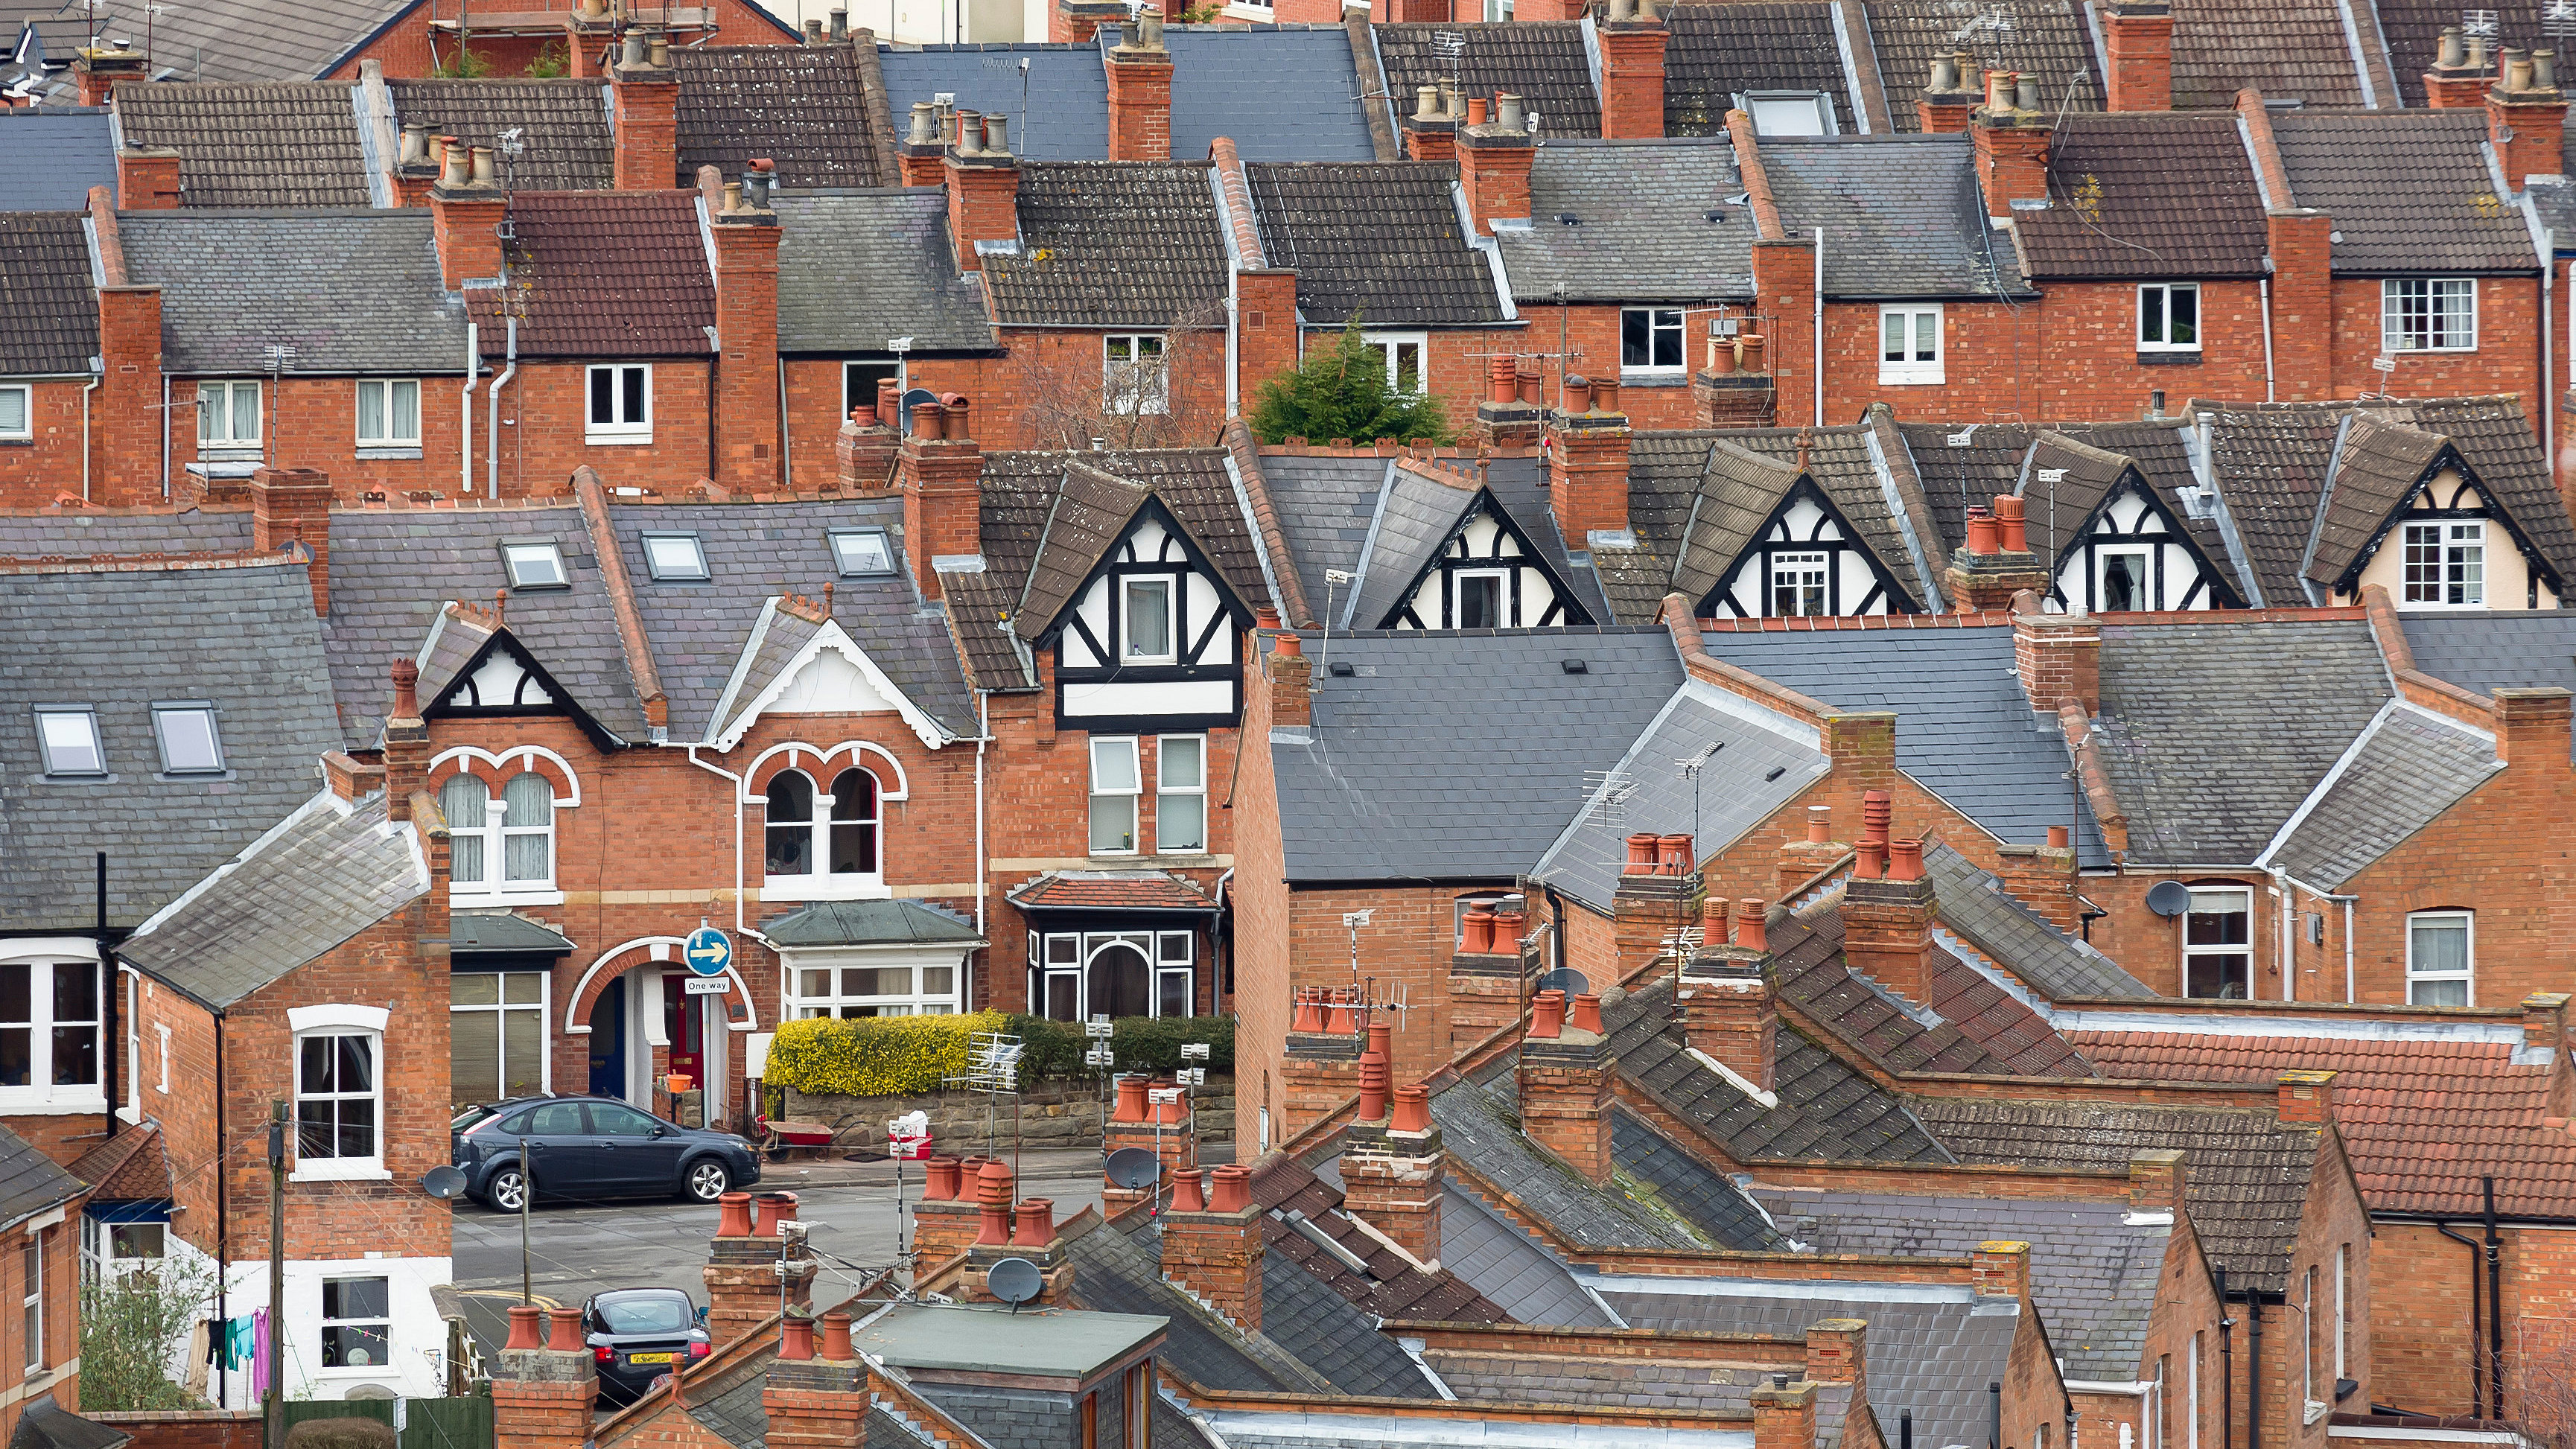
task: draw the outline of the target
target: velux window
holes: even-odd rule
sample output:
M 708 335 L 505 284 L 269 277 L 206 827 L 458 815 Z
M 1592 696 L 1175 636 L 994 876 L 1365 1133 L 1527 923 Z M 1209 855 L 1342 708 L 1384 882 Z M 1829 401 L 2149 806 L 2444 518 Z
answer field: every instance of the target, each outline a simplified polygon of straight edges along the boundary
M 2406 604 L 2423 606 L 2466 607 L 2483 605 L 2484 521 L 2469 521 L 2403 525 L 2403 597 Z
M 569 580 L 559 548 L 553 542 L 533 541 L 503 544 L 502 551 L 510 585 L 515 590 L 567 588 Z
M 592 365 L 588 370 L 588 406 L 585 441 L 596 443 L 650 442 L 652 431 L 651 404 L 651 368 L 649 364 Z
M 2428 351 L 2464 351 L 2476 349 L 2476 283 L 2474 279 L 2388 279 L 2383 281 L 2383 352 Z
M 2197 283 L 2143 284 L 2139 289 L 2139 352 L 2198 352 L 2201 348 L 2199 322 L 2200 289 Z
M 159 703 L 153 706 L 155 731 L 160 746 L 165 774 L 218 774 L 225 768 L 213 707 L 203 702 Z
M 76 777 L 104 775 L 106 768 L 95 713 L 86 706 L 38 706 L 36 713 L 36 726 L 45 774 L 50 777 Z
M 844 577 L 891 574 L 894 567 L 886 530 L 870 528 L 866 529 L 833 529 L 828 535 L 838 573 Z
M 699 536 L 693 533 L 646 533 L 642 540 L 650 577 L 656 581 L 706 581 L 710 574 Z

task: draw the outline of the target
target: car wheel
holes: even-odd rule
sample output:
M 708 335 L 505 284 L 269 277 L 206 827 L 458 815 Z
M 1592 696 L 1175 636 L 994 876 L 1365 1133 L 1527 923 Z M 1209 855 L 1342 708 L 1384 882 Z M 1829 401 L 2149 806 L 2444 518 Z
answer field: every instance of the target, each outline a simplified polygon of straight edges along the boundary
M 702 1160 L 692 1164 L 687 1168 L 684 1181 L 684 1195 L 697 1202 L 713 1204 L 732 1186 L 732 1175 L 725 1165 L 716 1160 Z
M 515 1167 L 506 1167 L 496 1171 L 488 1181 L 485 1190 L 486 1199 L 493 1208 L 506 1212 L 520 1212 L 527 1206 L 527 1183 L 523 1172 Z

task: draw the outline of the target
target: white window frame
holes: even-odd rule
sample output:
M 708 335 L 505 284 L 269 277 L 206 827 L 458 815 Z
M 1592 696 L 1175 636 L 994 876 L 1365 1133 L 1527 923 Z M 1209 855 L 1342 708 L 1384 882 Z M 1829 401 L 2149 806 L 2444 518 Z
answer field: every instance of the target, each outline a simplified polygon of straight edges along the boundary
M 1153 993 L 1150 999 L 1150 1014 L 1156 1017 L 1187 1017 L 1195 1014 L 1195 933 L 1190 931 L 1157 931 L 1156 948 L 1151 960 L 1153 973 Z M 1166 994 L 1176 981 L 1179 989 L 1179 1011 L 1166 1011 Z
M 125 1121 L 139 1123 L 141 1119 L 142 1064 L 140 1008 L 142 993 L 140 973 L 121 965 L 114 975 L 115 989 L 123 993 L 119 1004 L 122 1028 L 120 1043 L 125 1081 L 125 1099 L 118 1115 Z
M 1091 856 L 1128 856 L 1141 854 L 1140 801 L 1143 793 L 1139 742 L 1136 736 L 1094 736 L 1089 739 L 1090 784 L 1087 844 Z M 1126 800 L 1126 847 L 1103 847 L 1100 842 L 1098 815 L 1104 801 Z M 1111 751 L 1113 760 L 1122 752 L 1126 765 L 1127 785 L 1102 784 L 1103 750 Z
M 553 781 L 536 770 L 524 770 L 505 781 L 502 790 L 495 792 L 478 776 L 473 776 L 484 788 L 485 819 L 479 822 L 449 819 L 451 859 L 450 884 L 452 904 L 553 903 L 561 900 L 555 876 L 559 862 L 558 812 L 569 803 L 556 795 Z M 536 825 L 513 825 L 508 822 L 508 790 L 522 779 L 533 779 L 543 791 L 546 804 L 544 821 Z M 511 878 L 508 874 L 509 842 L 530 837 L 544 838 L 546 871 L 542 878 Z M 477 879 L 466 879 L 459 873 L 456 846 L 461 837 L 480 842 L 480 871 Z M 445 791 L 460 777 L 471 776 L 472 771 L 461 771 L 440 784 L 442 813 L 446 813 Z
M 1829 95 L 1822 91 L 1792 90 L 1764 90 L 1741 93 L 1736 98 L 1736 106 L 1752 118 L 1757 136 L 1774 138 L 1829 137 L 1839 135 L 1839 120 Z M 1800 113 L 1812 118 L 1812 130 L 1803 125 L 1790 129 L 1779 128 L 1776 121 L 1785 115 Z
M 1116 603 L 1119 610 L 1119 665 L 1169 665 L 1178 663 L 1180 646 L 1178 613 L 1181 593 L 1186 584 L 1186 576 L 1170 574 L 1131 574 L 1116 576 Z M 1134 591 L 1140 587 L 1161 589 L 1163 598 L 1162 619 L 1164 650 L 1150 655 L 1135 651 L 1133 622 L 1136 616 Z
M 1765 568 L 1766 580 L 1763 612 L 1768 616 L 1787 617 L 1825 616 L 1832 612 L 1832 575 L 1836 559 L 1832 550 L 1802 550 L 1768 554 Z M 1822 591 L 1819 607 L 1812 611 L 1801 609 L 1792 614 L 1784 614 L 1778 609 L 1783 572 L 1790 569 L 1814 574 Z M 1803 592 L 1806 585 L 1801 583 L 1794 586 Z
M 1104 410 L 1114 415 L 1166 415 L 1170 412 L 1169 339 L 1165 333 L 1106 333 L 1103 338 Z
M 374 1181 L 391 1180 L 383 1162 L 388 1125 L 385 1119 L 386 1038 L 390 1012 L 382 1008 L 333 1004 L 289 1009 L 291 1037 L 286 1072 L 293 1094 L 290 1140 L 291 1160 L 290 1181 Z M 372 1105 L 374 1154 L 343 1156 L 334 1154 L 306 1156 L 302 1127 L 304 1102 L 368 1100 Z M 303 1073 L 304 1047 L 309 1040 L 353 1038 L 366 1042 L 371 1064 L 369 1088 L 366 1092 L 335 1091 L 307 1094 Z
M 27 1232 L 22 1243 L 22 1332 L 24 1340 L 23 1366 L 30 1377 L 42 1372 L 47 1364 L 44 1300 L 44 1253 L 46 1230 L 38 1229 Z
M 2195 958 L 2203 956 L 2242 956 L 2245 960 L 2245 999 L 2252 999 L 2255 988 L 2254 977 L 2255 948 L 2253 922 L 2253 892 L 2250 886 L 2221 884 L 2190 887 L 2191 899 L 2181 920 L 2182 989 L 2189 996 L 2192 964 Z M 2225 915 L 2233 912 L 2200 910 L 2202 898 L 2222 896 L 2241 902 L 2246 925 L 2246 940 L 2240 943 L 2204 943 L 2196 945 L 2189 940 L 2190 919 L 2195 914 Z
M 1166 990 L 1178 979 L 1182 1017 L 1196 1014 L 1196 932 L 1189 930 L 1137 929 L 1113 931 L 1028 933 L 1032 1014 L 1049 1017 L 1053 983 L 1060 978 L 1069 980 L 1076 1009 L 1072 1021 L 1089 1021 L 1094 1009 L 1087 993 L 1093 959 L 1105 948 L 1122 943 L 1146 957 L 1149 975 L 1148 1016 L 1161 1017 L 1176 1014 L 1163 1011 Z
M 2488 607 L 2485 597 L 2485 563 L 2488 555 L 2487 522 L 2483 519 L 2434 519 L 2399 523 L 2401 606 L 2411 609 L 2483 609 Z M 2435 550 L 2435 576 L 2428 585 L 2433 597 L 2420 597 L 2415 576 L 2417 548 L 2429 546 Z M 2418 534 L 2431 533 L 2430 545 L 2418 542 Z M 2463 596 L 2458 599 L 2450 597 L 2456 587 Z M 2468 573 L 2473 564 L 2474 577 L 2454 577 Z
M 2094 576 L 2092 580 L 2093 597 L 2098 607 L 2107 608 L 2107 579 L 2110 562 L 2115 558 L 2133 559 L 2137 570 L 2132 604 L 2143 602 L 2147 607 L 2142 610 L 2132 608 L 2131 612 L 2152 612 L 2157 602 L 2155 577 L 2156 543 L 2141 543 L 2098 547 L 2092 550 Z
M 2304 1272 L 2301 1317 L 2303 1332 L 2303 1397 L 2307 1411 L 2305 1423 L 2315 1423 L 2320 1406 L 2315 1394 L 2315 1372 L 2317 1325 L 2314 1312 L 2318 1270 L 2316 1264 L 2309 1264 Z
M 162 773 L 171 776 L 197 776 L 220 777 L 227 773 L 219 721 L 212 701 L 156 701 L 151 706 L 156 743 L 160 751 Z M 172 732 L 180 720 L 191 715 L 203 718 L 206 744 L 212 755 L 212 763 L 181 765 L 172 759 Z
M 422 386 L 418 379 L 381 379 L 361 378 L 356 383 L 357 399 L 352 417 L 358 449 L 417 450 L 422 446 Z M 401 389 L 409 389 L 411 404 L 411 426 L 408 436 L 394 431 L 395 399 Z M 367 431 L 367 400 L 372 392 L 376 398 L 381 431 L 371 437 Z
M 835 528 L 827 530 L 827 541 L 832 551 L 835 567 L 840 577 L 890 576 L 896 572 L 894 553 L 887 530 L 883 528 Z M 872 543 L 878 557 L 873 560 L 865 556 Z
M 2204 1351 L 2203 1331 L 2196 1331 L 2191 1336 L 2186 1371 L 2187 1393 L 2187 1412 L 2183 1449 L 2200 1449 L 2201 1389 L 2201 1358 Z
M 509 1013 L 532 1013 L 536 1016 L 539 1092 L 551 1092 L 551 1043 L 548 1021 L 551 1009 L 551 971 L 488 972 L 462 969 L 451 974 L 451 1062 L 456 1018 L 464 1016 L 489 1017 L 495 1033 L 496 1100 L 508 1099 L 512 1065 L 509 1055 Z M 453 1000 L 453 986 L 458 979 L 485 976 L 494 979 L 496 1000 L 491 1003 L 459 1003 Z M 514 1002 L 508 999 L 510 982 L 533 977 L 538 992 L 534 1002 Z
M 172 1029 L 165 1023 L 155 1023 L 159 1049 L 159 1075 L 156 1090 L 163 1094 L 169 1093 Z
M 962 963 L 953 956 L 936 960 L 887 958 L 883 955 L 797 952 L 787 962 L 787 1019 L 844 1016 L 954 1015 L 964 1010 L 960 990 L 964 975 Z M 909 988 L 891 993 L 880 991 L 851 992 L 848 971 L 878 972 L 898 970 L 908 973 Z M 948 986 L 944 991 L 935 987 L 933 973 L 945 973 Z M 822 977 L 823 991 L 813 991 L 817 974 Z
M 1883 385 L 1940 385 L 1946 382 L 1946 321 L 1944 307 L 1939 303 L 1884 304 L 1880 307 L 1875 343 L 1879 359 L 1878 380 Z M 1891 318 L 1903 318 L 1903 339 L 1899 349 L 1907 355 L 1894 361 L 1887 357 L 1887 326 Z M 1934 348 L 1929 361 L 1917 357 L 1920 319 L 1927 316 L 1932 320 Z
M 202 380 L 197 383 L 197 406 L 198 414 L 197 447 L 202 455 L 259 453 L 264 440 L 264 398 L 261 393 L 263 383 L 257 380 Z M 230 426 L 238 416 L 238 395 L 246 389 L 251 397 L 252 432 L 247 437 L 239 436 Z M 209 425 L 217 414 L 209 412 L 210 397 L 217 395 L 225 399 L 219 414 L 225 425 L 224 436 L 214 436 Z
M 28 1020 L 0 1025 L 0 1030 L 27 1030 L 28 1082 L 24 1085 L 0 1085 L 0 1114 L 51 1115 L 103 1110 L 108 1103 L 102 1077 L 105 1067 L 105 991 L 111 989 L 95 951 L 84 941 L 67 950 L 41 949 L 0 961 L 0 970 L 26 969 L 28 976 Z M 87 1082 L 54 1083 L 53 1036 L 58 1026 L 89 1026 L 93 1032 L 91 1077 Z M 56 974 L 65 970 L 90 972 L 93 980 L 91 1017 L 59 1020 L 54 1015 Z
M 1633 306 L 1620 309 L 1620 378 L 1623 383 L 1676 382 L 1688 377 L 1689 361 L 1685 309 L 1678 307 Z M 1647 362 L 1631 364 L 1627 358 L 1628 332 L 1631 318 L 1645 317 Z M 1675 361 L 1666 364 L 1652 360 L 1668 333 Z
M 94 708 L 87 705 L 40 705 L 34 711 L 40 758 L 45 776 L 50 779 L 79 780 L 105 779 L 111 774 L 105 756 L 103 739 Z M 49 735 L 49 720 L 74 719 L 81 721 L 88 737 L 88 749 L 95 762 L 93 768 L 77 768 L 78 761 L 56 759 L 56 743 Z
M 2466 997 L 2459 1005 L 2470 1008 L 2476 1005 L 2475 967 L 2475 916 L 2473 911 L 2461 909 L 2433 909 L 2408 913 L 2406 920 L 2406 952 L 2407 994 L 2409 1004 L 2417 1004 L 2417 983 L 2436 984 L 2461 983 Z M 2419 969 L 2417 962 L 2417 925 L 2455 921 L 2461 926 L 2464 968 L 2457 971 L 2434 971 Z
M 2347 1343 L 2349 1328 L 2349 1267 L 2350 1247 L 2349 1243 L 2337 1245 L 2334 1261 L 2336 1271 L 2334 1284 L 2335 1320 L 2332 1360 L 2334 1380 L 2339 1381 L 2347 1375 Z
M 1208 773 L 1207 735 L 1201 734 L 1157 736 L 1156 823 L 1156 851 L 1163 855 L 1196 855 L 1208 853 L 1207 777 Z M 1174 801 L 1195 801 L 1198 820 L 1196 843 L 1175 843 L 1165 832 L 1167 813 Z M 1171 748 L 1177 742 L 1195 746 L 1198 764 L 1196 783 L 1175 783 L 1170 770 Z
M 1516 626 L 1511 587 L 1514 567 L 1454 569 L 1450 574 L 1451 585 L 1450 620 L 1452 627 L 1461 628 L 1477 627 L 1508 628 Z M 1464 622 L 1464 601 L 1468 583 L 1489 581 L 1493 584 L 1495 591 L 1495 624 L 1471 626 Z
M 2138 288 L 2139 322 L 2137 336 L 2137 351 L 2144 353 L 2198 354 L 2203 350 L 2202 289 L 2198 282 L 2158 282 L 2141 284 Z M 2173 328 L 2173 300 L 2180 295 L 2189 295 L 2192 300 L 2192 340 L 2184 343 L 2171 340 Z M 2150 338 L 2151 323 L 2155 337 Z
M 13 396 L 17 399 L 20 422 L 15 428 L 0 420 L 0 441 L 11 442 L 33 441 L 33 398 L 32 385 L 20 383 L 0 383 L 0 400 Z M 0 411 L 0 418 L 5 418 L 5 411 Z
M 507 540 L 500 545 L 507 582 L 513 591 L 569 589 L 570 579 L 560 546 L 551 540 L 539 539 Z M 552 578 L 534 576 L 529 567 L 551 569 Z
M 1363 332 L 1363 346 L 1378 356 L 1385 369 L 1385 379 L 1390 390 L 1400 396 L 1419 396 L 1428 391 L 1428 334 L 1424 332 Z M 1404 387 L 1405 354 L 1410 351 L 1415 384 L 1410 388 Z
M 324 1362 L 324 1345 L 333 1327 L 349 1327 L 378 1330 L 388 1361 L 392 1355 L 392 1335 L 394 1284 L 390 1275 L 331 1275 L 317 1287 L 317 1337 L 313 1344 L 316 1376 L 364 1375 L 372 1377 L 384 1375 L 387 1364 L 354 1365 L 346 1363 L 327 1366 Z M 329 1287 L 333 1284 L 371 1282 L 383 1283 L 386 1310 L 385 1317 L 335 1318 L 328 1316 Z
M 702 538 L 694 531 L 655 530 L 642 533 L 640 543 L 650 578 L 656 582 L 706 582 L 712 578 Z
M 2478 281 L 2473 278 L 2391 278 L 2383 280 L 2382 352 L 2391 355 L 2413 352 L 2468 352 L 2477 350 L 2479 299 Z M 2465 322 L 2458 320 L 2464 310 Z
M 586 370 L 583 410 L 586 444 L 650 444 L 653 434 L 653 364 L 644 363 L 591 364 Z M 641 417 L 625 416 L 627 397 L 626 379 L 633 374 L 641 374 Z M 612 418 L 603 422 L 597 418 L 597 391 L 602 374 L 611 377 L 609 402 Z
M 774 792 L 778 782 L 792 775 L 804 778 L 812 788 L 812 815 L 804 820 L 773 818 L 768 807 L 769 794 L 763 794 L 763 898 L 772 901 L 877 898 L 890 894 L 884 884 L 887 841 L 884 804 L 887 794 L 886 781 L 864 765 L 852 762 L 827 762 L 813 771 L 794 766 L 771 777 L 767 790 Z M 835 825 L 874 827 L 874 869 L 861 872 L 837 872 L 831 869 L 831 832 Z M 835 821 L 831 815 L 839 797 L 833 791 L 844 775 L 855 771 L 874 783 L 875 813 L 859 819 Z M 799 874 L 770 873 L 767 846 L 770 831 L 805 831 L 807 860 L 813 869 Z

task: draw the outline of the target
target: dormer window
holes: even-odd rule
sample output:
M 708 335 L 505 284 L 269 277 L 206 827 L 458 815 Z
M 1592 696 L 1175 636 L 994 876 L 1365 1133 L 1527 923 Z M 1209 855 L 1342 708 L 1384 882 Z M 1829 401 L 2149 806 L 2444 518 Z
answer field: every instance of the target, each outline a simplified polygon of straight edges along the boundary
M 154 704 L 154 726 L 161 750 L 164 774 L 221 774 L 225 768 L 212 704 L 198 702 Z
M 503 544 L 502 551 L 510 585 L 516 591 L 569 588 L 569 578 L 558 546 L 549 540 Z
M 2480 607 L 2484 606 L 2485 521 L 2473 520 L 2403 525 L 2404 602 L 2418 607 Z
M 1173 663 L 1176 658 L 1173 642 L 1176 631 L 1172 615 L 1174 600 L 1173 580 L 1168 577 L 1126 578 L 1121 584 L 1123 663 Z
M 95 713 L 85 706 L 39 706 L 35 715 L 45 774 L 50 777 L 69 778 L 105 775 L 106 769 Z
M 894 568 L 887 532 L 882 529 L 833 529 L 828 535 L 838 572 L 844 577 L 853 577 L 891 574 Z
M 651 578 L 656 581 L 706 581 L 711 577 L 699 536 L 693 533 L 648 533 L 642 536 L 643 547 Z

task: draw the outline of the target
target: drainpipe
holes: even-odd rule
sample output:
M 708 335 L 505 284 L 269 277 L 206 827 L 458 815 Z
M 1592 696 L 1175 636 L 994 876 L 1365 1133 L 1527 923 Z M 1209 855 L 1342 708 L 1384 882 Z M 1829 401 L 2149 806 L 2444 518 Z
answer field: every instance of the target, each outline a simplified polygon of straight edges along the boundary
M 1989 1449 L 2003 1449 L 2001 1402 L 2001 1386 L 1999 1382 L 1990 1381 L 1988 1388 L 1990 1407 L 1990 1432 Z
M 2343 900 L 2343 942 L 2346 971 L 2346 998 L 2348 1004 L 2357 1001 L 2355 982 L 2355 946 L 2353 936 L 2353 913 L 2356 897 L 2346 896 Z
M 2232 1330 L 2235 1322 L 2227 1313 L 2228 1294 L 2226 1284 L 2226 1270 L 2223 1264 L 2216 1264 L 2214 1270 L 2218 1298 L 2221 1370 L 2218 1377 L 2222 1396 L 2222 1449 L 2234 1449 L 2233 1386 L 2233 1351 Z
M 516 319 L 515 315 L 507 317 L 506 366 L 487 391 L 489 418 L 487 445 L 487 484 L 489 497 L 498 500 L 498 448 L 500 433 L 498 410 L 501 390 L 514 378 L 516 367 Z M 503 294 L 507 293 L 506 263 L 504 263 Z
M 975 808 L 975 874 L 976 926 L 978 937 L 988 937 L 986 889 L 987 855 L 985 840 L 986 809 L 985 780 L 986 748 L 990 738 L 989 715 L 989 691 L 977 690 L 979 729 L 976 751 Z M 974 1010 L 971 974 L 960 999 L 969 1011 Z
M 792 456 L 790 448 L 792 430 L 789 411 L 788 382 L 783 359 L 776 359 L 779 401 L 779 427 L 778 438 L 781 466 L 780 487 L 793 491 Z
M 1238 383 L 1239 349 L 1239 270 L 1229 267 L 1228 282 L 1225 374 L 1226 378 L 1226 417 L 1231 420 L 1239 415 L 1239 387 Z
M 1824 320 L 1825 316 L 1824 267 L 1826 243 L 1824 228 L 1818 227 L 1815 232 L 1813 343 L 1814 387 L 1814 426 L 1825 426 Z
M 169 374 L 165 368 L 162 375 L 162 397 L 160 415 L 160 485 L 165 501 L 171 496 L 170 475 L 170 435 L 171 387 Z
M 461 468 L 460 493 L 470 497 L 472 490 L 472 408 L 473 394 L 479 380 L 479 324 L 469 322 L 466 331 L 464 382 L 460 397 L 461 449 Z
M 2276 401 L 2275 394 L 2272 312 L 2268 276 L 2258 279 L 2262 314 L 2266 386 L 2266 403 Z
M 2249 1392 L 2247 1449 L 2261 1449 L 2262 1396 L 2260 1379 L 2263 1330 L 2262 1307 L 2257 1290 L 2248 1287 L 2244 1295 L 2248 1312 Z
M 744 835 L 743 818 L 745 807 L 742 798 L 744 777 L 699 758 L 697 743 L 686 746 L 686 756 L 690 763 L 728 781 L 732 787 L 729 793 L 733 805 L 734 823 L 734 894 L 737 933 L 749 935 L 745 921 L 743 854 Z M 782 958 L 781 1002 L 785 1001 Z
M 2294 939 L 2290 922 L 2295 909 L 2292 888 L 2283 867 L 2275 865 L 2269 871 L 2277 898 L 2276 919 L 2277 955 L 2283 978 L 2281 999 L 2285 1002 L 2296 1000 L 2295 981 Z M 2252 988 L 2249 981 L 2249 996 Z
M 2477 1367 L 2481 1320 L 2487 1316 L 2483 1307 L 2483 1296 L 2479 1264 L 2484 1251 L 2479 1243 L 2454 1231 L 2448 1223 L 2437 1221 L 2433 1224 L 2441 1235 L 2472 1249 L 2471 1285 L 2472 1293 L 2471 1317 L 2472 1399 L 2472 1418 L 2486 1419 L 2484 1392 L 2486 1377 Z
M 2487 1281 L 2489 1397 L 2495 1419 L 2505 1418 L 2504 1379 L 2502 1372 L 2502 1307 L 2500 1273 L 2500 1243 L 2493 1176 L 2484 1176 L 2483 1181 L 2485 1240 L 2483 1247 Z
M 89 503 L 91 491 L 91 395 L 103 384 L 103 372 L 83 388 L 83 461 L 81 497 L 84 504 Z M 166 410 L 162 416 L 163 430 L 166 439 L 168 420 Z

